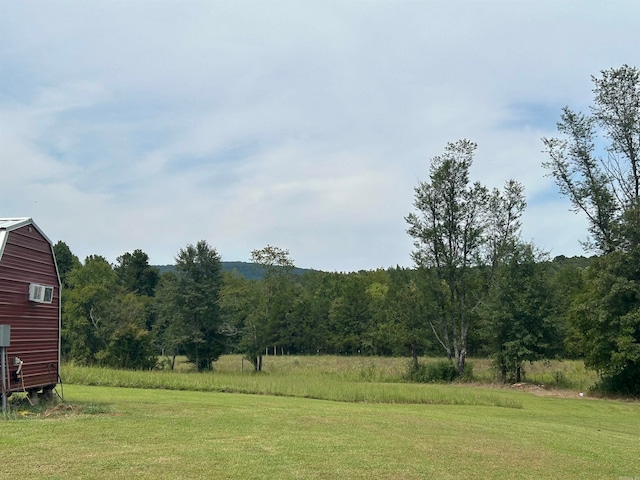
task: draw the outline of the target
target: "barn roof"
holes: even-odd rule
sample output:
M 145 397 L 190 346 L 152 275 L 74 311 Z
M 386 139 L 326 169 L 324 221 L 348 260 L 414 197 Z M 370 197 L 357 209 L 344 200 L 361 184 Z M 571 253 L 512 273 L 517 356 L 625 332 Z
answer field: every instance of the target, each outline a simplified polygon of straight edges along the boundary
M 0 218 L 0 230 L 10 230 L 21 227 L 30 223 L 33 219 L 26 217 L 22 218 Z
M 23 217 L 19 218 L 0 218 L 0 259 L 2 258 L 7 238 L 7 233 L 11 231 L 27 225 L 31 225 L 52 245 L 51 241 L 30 217 Z

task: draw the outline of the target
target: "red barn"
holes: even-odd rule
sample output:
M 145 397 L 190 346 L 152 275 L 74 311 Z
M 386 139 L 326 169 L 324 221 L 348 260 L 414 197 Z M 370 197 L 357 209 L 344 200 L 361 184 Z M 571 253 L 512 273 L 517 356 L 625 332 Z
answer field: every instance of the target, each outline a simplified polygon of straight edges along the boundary
M 38 392 L 49 397 L 59 378 L 60 354 L 60 280 L 51 241 L 47 237 L 30 218 L 0 219 L 0 325 L 9 325 L 3 329 L 10 332 L 6 348 L 6 379 L 9 393 L 25 391 L 33 398 Z

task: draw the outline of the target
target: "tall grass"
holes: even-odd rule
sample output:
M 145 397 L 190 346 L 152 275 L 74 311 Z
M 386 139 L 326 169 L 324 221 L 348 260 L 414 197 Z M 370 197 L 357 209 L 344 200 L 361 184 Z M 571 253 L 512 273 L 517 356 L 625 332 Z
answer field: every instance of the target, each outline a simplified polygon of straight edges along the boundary
M 247 373 L 243 375 L 218 372 L 212 373 L 191 373 L 171 371 L 127 371 L 96 367 L 83 367 L 68 365 L 62 369 L 62 378 L 67 383 L 94 386 L 105 386 L 137 388 L 256 394 L 308 398 L 348 402 L 423 404 L 479 405 L 521 408 L 521 403 L 509 397 L 496 392 L 479 389 L 462 389 L 447 385 L 423 385 L 404 383 L 384 383 L 368 381 L 352 381 L 320 374 L 281 373 L 261 374 Z
M 264 365 L 265 372 L 271 374 L 286 374 L 295 373 L 324 375 L 349 381 L 400 382 L 405 381 L 409 359 L 400 357 L 334 356 L 265 356 Z M 551 389 L 565 389 L 579 391 L 586 391 L 598 381 L 597 375 L 594 371 L 586 369 L 583 362 L 579 360 L 547 360 L 524 364 L 523 382 L 541 385 Z M 490 359 L 484 358 L 472 358 L 467 360 L 473 367 L 473 376 L 467 381 L 490 385 L 494 387 L 499 385 L 499 381 Z M 238 355 L 224 355 L 215 364 L 215 372 L 235 374 L 252 372 L 251 364 Z M 177 371 L 193 371 L 193 366 L 187 363 L 185 359 L 178 359 Z M 442 358 L 420 358 L 421 363 L 440 362 Z
M 68 364 L 62 367 L 62 380 L 67 383 L 95 386 L 109 386 L 138 388 L 255 394 L 309 398 L 348 402 L 423 404 L 479 405 L 520 408 L 521 404 L 500 390 L 476 388 L 472 389 L 462 388 L 458 385 L 424 385 L 404 382 L 408 359 L 402 358 L 319 356 L 275 356 L 266 358 L 263 372 L 255 373 L 251 364 L 238 355 L 225 355 L 216 363 L 214 372 L 196 373 L 184 359 L 179 359 L 175 370 L 129 371 L 97 367 L 84 367 Z M 555 377 L 558 386 L 566 387 L 578 382 L 581 386 L 587 382 L 584 369 L 580 369 L 578 362 L 538 365 L 531 375 L 553 385 Z M 473 360 L 475 380 L 490 383 L 493 379 L 489 360 Z

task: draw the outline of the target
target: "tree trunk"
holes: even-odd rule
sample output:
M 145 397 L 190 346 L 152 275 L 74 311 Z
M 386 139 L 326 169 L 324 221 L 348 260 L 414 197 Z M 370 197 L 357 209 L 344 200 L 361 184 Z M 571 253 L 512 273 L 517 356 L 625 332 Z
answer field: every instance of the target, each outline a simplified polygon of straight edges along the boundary
M 419 367 L 418 360 L 416 345 L 412 343 L 411 347 L 412 359 L 412 365 L 413 371 L 417 371 L 418 367 Z
M 456 362 L 456 367 L 459 375 L 461 376 L 463 373 L 465 368 L 466 352 L 465 350 L 459 349 L 456 348 L 455 358 Z
M 453 340 L 454 348 L 454 353 L 457 371 L 458 375 L 462 375 L 464 370 L 466 357 L 466 338 L 460 332 L 460 339 L 454 332 L 454 342 Z

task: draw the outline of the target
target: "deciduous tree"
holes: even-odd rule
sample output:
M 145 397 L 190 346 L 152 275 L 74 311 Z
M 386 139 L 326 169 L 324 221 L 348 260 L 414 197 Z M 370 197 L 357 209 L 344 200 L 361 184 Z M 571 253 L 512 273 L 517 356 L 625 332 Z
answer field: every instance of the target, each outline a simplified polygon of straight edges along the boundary
M 104 257 L 93 255 L 86 258 L 84 264 L 70 271 L 67 280 L 69 286 L 63 297 L 63 309 L 61 334 L 62 340 L 62 353 L 65 358 L 86 364 L 91 364 L 97 361 L 100 352 L 106 350 L 114 326 L 111 324 L 110 305 L 113 298 L 117 293 L 117 277 L 110 264 Z
M 588 219 L 591 238 L 586 246 L 602 255 L 585 273 L 583 294 L 576 297 L 570 338 L 573 346 L 584 355 L 587 364 L 601 373 L 604 383 L 615 390 L 627 393 L 640 393 L 640 291 L 640 163 L 640 72 L 637 68 L 624 65 L 619 68 L 602 71 L 600 77 L 592 77 L 594 100 L 590 115 L 575 113 L 567 107 L 563 110 L 558 127 L 560 138 L 543 138 L 549 160 L 543 164 L 554 178 L 562 194 L 569 198 L 575 211 L 584 213 Z
M 164 331 L 160 336 L 165 338 L 165 343 L 169 343 L 185 352 L 189 361 L 195 365 L 197 370 L 212 369 L 212 364 L 225 351 L 225 337 L 221 330 L 221 320 L 219 298 L 222 282 L 220 257 L 215 249 L 209 246 L 206 241 L 202 240 L 195 245 L 189 245 L 180 250 L 176 258 L 176 273 L 167 277 L 158 293 L 160 322 L 158 329 Z
M 68 275 L 73 269 L 82 265 L 77 256 L 73 254 L 67 244 L 62 241 L 58 241 L 53 247 L 57 266 L 63 287 L 68 287 L 67 280 Z
M 149 258 L 147 254 L 140 249 L 136 249 L 133 253 L 126 253 L 116 258 L 117 263 L 114 269 L 118 276 L 119 283 L 127 290 L 138 295 L 150 296 L 154 296 L 156 287 L 159 281 L 159 274 L 158 269 L 149 265 Z
M 272 346 L 274 341 L 278 340 L 277 336 L 282 336 L 281 331 L 285 329 L 288 314 L 293 308 L 293 302 L 290 293 L 294 263 L 289 254 L 288 250 L 275 246 L 267 245 L 266 247 L 251 251 L 251 262 L 260 266 L 264 271 L 264 276 L 259 285 L 260 289 L 259 296 L 256 300 L 254 314 L 247 316 L 241 344 L 244 352 L 253 364 L 256 371 L 262 371 L 263 353 L 267 347 Z
M 482 284 L 484 275 L 496 266 L 507 247 L 519 233 L 521 215 L 525 206 L 521 185 L 514 181 L 509 181 L 502 193 L 497 190 L 491 192 L 478 182 L 471 183 L 469 173 L 477 145 L 469 140 L 462 140 L 446 145 L 444 154 L 431 159 L 429 181 L 420 182 L 415 189 L 414 212 L 405 217 L 409 227 L 408 232 L 414 239 L 413 259 L 418 267 L 425 269 L 436 278 L 436 292 L 440 316 L 438 320 L 430 322 L 430 327 L 449 358 L 454 358 L 459 373 L 463 373 L 467 352 L 467 337 L 475 314 L 474 310 L 481 300 L 486 289 Z
M 532 245 L 524 244 L 516 247 L 511 255 L 498 269 L 487 300 L 483 306 L 482 311 L 486 326 L 483 337 L 491 356 L 503 382 L 510 381 L 521 382 L 524 363 L 552 357 L 560 351 L 561 339 L 558 326 L 553 317 L 554 310 L 553 295 L 541 254 L 537 253 Z
M 619 68 L 602 71 L 600 77 L 592 77 L 594 85 L 594 101 L 590 115 L 573 111 L 566 106 L 557 125 L 560 137 L 542 138 L 549 160 L 543 163 L 554 179 L 560 190 L 571 202 L 575 211 L 584 213 L 588 219 L 591 238 L 584 246 L 599 253 L 609 253 L 619 248 L 622 240 L 620 236 L 620 225 L 625 211 L 637 205 L 640 197 L 640 71 L 636 68 L 625 65 Z

